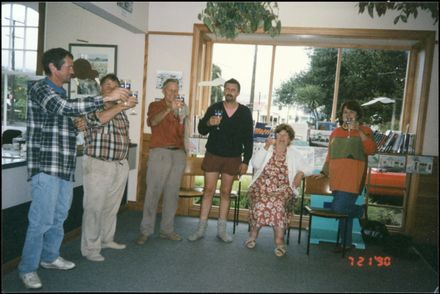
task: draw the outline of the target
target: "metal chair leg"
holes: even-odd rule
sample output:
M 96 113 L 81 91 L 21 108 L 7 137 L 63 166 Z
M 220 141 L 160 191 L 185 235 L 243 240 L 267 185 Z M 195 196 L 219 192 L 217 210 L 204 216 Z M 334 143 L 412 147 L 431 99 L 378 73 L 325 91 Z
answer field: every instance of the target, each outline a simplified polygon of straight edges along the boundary
M 348 226 L 347 222 L 348 224 L 348 219 L 346 218 L 344 218 L 345 222 L 344 220 L 344 228 L 343 237 L 343 241 L 342 258 L 344 258 L 345 254 L 345 248 L 346 240 L 348 232 L 347 231 Z M 351 247 L 351 244 L 350 245 Z
M 302 226 L 303 212 L 304 196 L 303 194 L 301 199 L 300 214 L 299 227 L 298 231 L 299 229 L 298 236 L 298 243 L 299 245 L 301 240 Z
M 233 224 L 233 234 L 235 234 L 235 231 L 237 223 L 237 198 L 235 198 L 234 201 L 234 209 Z
M 342 220 L 340 217 L 338 220 L 338 227 L 337 234 L 336 243 L 336 247 L 338 247 L 340 238 L 340 223 Z
M 310 242 L 311 236 L 312 221 L 312 217 L 313 217 L 310 213 L 309 218 L 309 229 L 308 234 L 307 249 L 307 255 L 309 255 Z

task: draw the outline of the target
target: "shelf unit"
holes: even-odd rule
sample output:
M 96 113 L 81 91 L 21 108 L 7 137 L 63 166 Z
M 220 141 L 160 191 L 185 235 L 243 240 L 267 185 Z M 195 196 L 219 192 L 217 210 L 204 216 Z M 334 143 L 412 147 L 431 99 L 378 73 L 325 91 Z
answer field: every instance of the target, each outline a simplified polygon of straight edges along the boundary
M 372 207 L 387 209 L 400 210 L 402 216 L 399 222 L 401 225 L 391 224 L 387 224 L 387 227 L 393 230 L 399 231 L 403 229 L 405 225 L 406 218 L 407 198 L 412 174 L 407 172 L 407 156 L 413 156 L 391 153 L 379 153 L 369 158 L 368 171 L 366 181 L 366 191 L 367 195 L 366 200 L 366 207 L 365 214 L 367 219 L 369 219 L 368 210 Z M 370 203 L 372 197 L 377 197 L 380 199 L 395 203 L 389 204 L 377 203 Z M 400 202 L 397 197 L 403 198 L 400 205 L 395 202 Z
M 366 219 L 370 219 L 368 213 L 370 208 L 374 207 L 386 209 L 400 210 L 402 215 L 400 221 L 400 225 L 392 224 L 387 224 L 387 227 L 399 230 L 403 228 L 405 223 L 406 217 L 406 213 L 407 197 L 409 189 L 409 186 L 411 175 L 404 172 L 402 172 L 405 178 L 405 182 L 404 187 L 398 188 L 395 186 L 377 185 L 371 183 L 372 171 L 373 168 L 369 167 L 368 172 L 366 183 L 366 194 L 367 192 L 365 211 Z M 377 197 L 381 197 L 383 200 L 386 197 L 402 197 L 402 205 L 398 205 L 378 203 L 370 203 L 372 196 Z M 379 188 L 387 190 L 387 189 L 395 191 L 397 189 L 401 190 L 402 196 L 390 196 L 383 192 L 379 193 L 372 193 L 371 190 L 375 188 Z M 379 175 L 385 175 L 388 173 L 385 171 L 381 171 Z

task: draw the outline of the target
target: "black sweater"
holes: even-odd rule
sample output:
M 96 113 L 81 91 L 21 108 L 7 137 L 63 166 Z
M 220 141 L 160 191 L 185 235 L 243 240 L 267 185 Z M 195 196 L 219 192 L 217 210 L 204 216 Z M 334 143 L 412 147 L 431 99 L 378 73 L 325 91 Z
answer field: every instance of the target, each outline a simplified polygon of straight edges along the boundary
M 217 102 L 210 106 L 207 110 L 203 118 L 199 121 L 198 132 L 203 135 L 209 134 L 206 146 L 207 153 L 208 152 L 215 155 L 226 157 L 237 157 L 243 154 L 243 158 L 242 162 L 248 165 L 252 156 L 253 146 L 253 122 L 251 113 L 248 107 L 241 104 L 232 116 L 228 118 L 222 102 Z M 222 120 L 219 126 L 220 130 L 217 130 L 217 126 L 208 126 L 207 123 L 210 117 L 213 116 L 216 109 L 221 109 L 223 112 Z

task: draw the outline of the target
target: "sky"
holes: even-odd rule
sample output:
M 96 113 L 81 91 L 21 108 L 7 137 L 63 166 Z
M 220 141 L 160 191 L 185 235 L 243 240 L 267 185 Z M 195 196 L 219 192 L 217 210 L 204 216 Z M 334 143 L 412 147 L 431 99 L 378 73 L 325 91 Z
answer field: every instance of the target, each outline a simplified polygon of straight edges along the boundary
M 230 78 L 235 78 L 241 83 L 241 92 L 238 99 L 245 103 L 249 100 L 251 89 L 251 82 L 254 56 L 255 54 L 255 46 L 251 45 L 215 44 L 213 54 L 213 63 L 219 66 L 222 71 L 222 77 L 226 80 Z M 309 65 L 309 59 L 306 53 L 305 47 L 293 46 L 276 46 L 274 77 L 273 85 L 274 89 L 279 88 L 282 82 L 287 80 L 296 73 L 308 69 Z M 257 102 L 261 93 L 261 100 L 266 100 L 269 92 L 270 75 L 272 52 L 272 46 L 264 45 L 259 45 L 257 52 L 257 61 L 255 91 L 255 99 Z

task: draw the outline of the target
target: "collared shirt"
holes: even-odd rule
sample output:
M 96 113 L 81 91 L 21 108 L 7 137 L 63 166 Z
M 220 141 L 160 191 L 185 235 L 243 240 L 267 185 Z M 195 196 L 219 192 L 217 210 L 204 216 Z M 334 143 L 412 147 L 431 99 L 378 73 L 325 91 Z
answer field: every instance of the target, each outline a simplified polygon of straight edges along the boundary
M 110 161 L 116 161 L 126 159 L 128 154 L 129 146 L 129 122 L 126 113 L 123 111 L 115 115 L 115 117 L 105 124 L 101 124 L 95 112 L 90 113 L 86 115 L 88 127 L 84 137 L 85 143 L 84 153 L 90 156 L 101 160 Z M 104 111 L 102 107 L 99 111 Z
M 76 138 L 77 132 L 71 119 L 75 117 L 93 111 L 104 104 L 101 96 L 91 97 L 87 97 L 79 101 L 69 101 L 66 96 L 66 92 L 63 88 L 56 85 L 47 78 L 35 82 L 28 94 L 27 121 L 27 156 L 28 180 L 33 176 L 41 172 L 58 177 L 64 180 L 73 182 L 76 162 Z
M 154 126 L 151 126 L 151 119 L 153 116 L 166 109 L 167 105 L 164 99 L 152 102 L 149 106 L 147 116 L 147 124 L 151 127 L 152 135 L 150 144 L 150 148 L 171 147 L 175 147 L 181 149 L 185 149 L 185 143 L 184 145 L 185 135 L 185 128 L 184 124 L 181 124 L 178 117 L 174 115 L 174 112 L 169 112 L 164 118 L 164 119 Z

